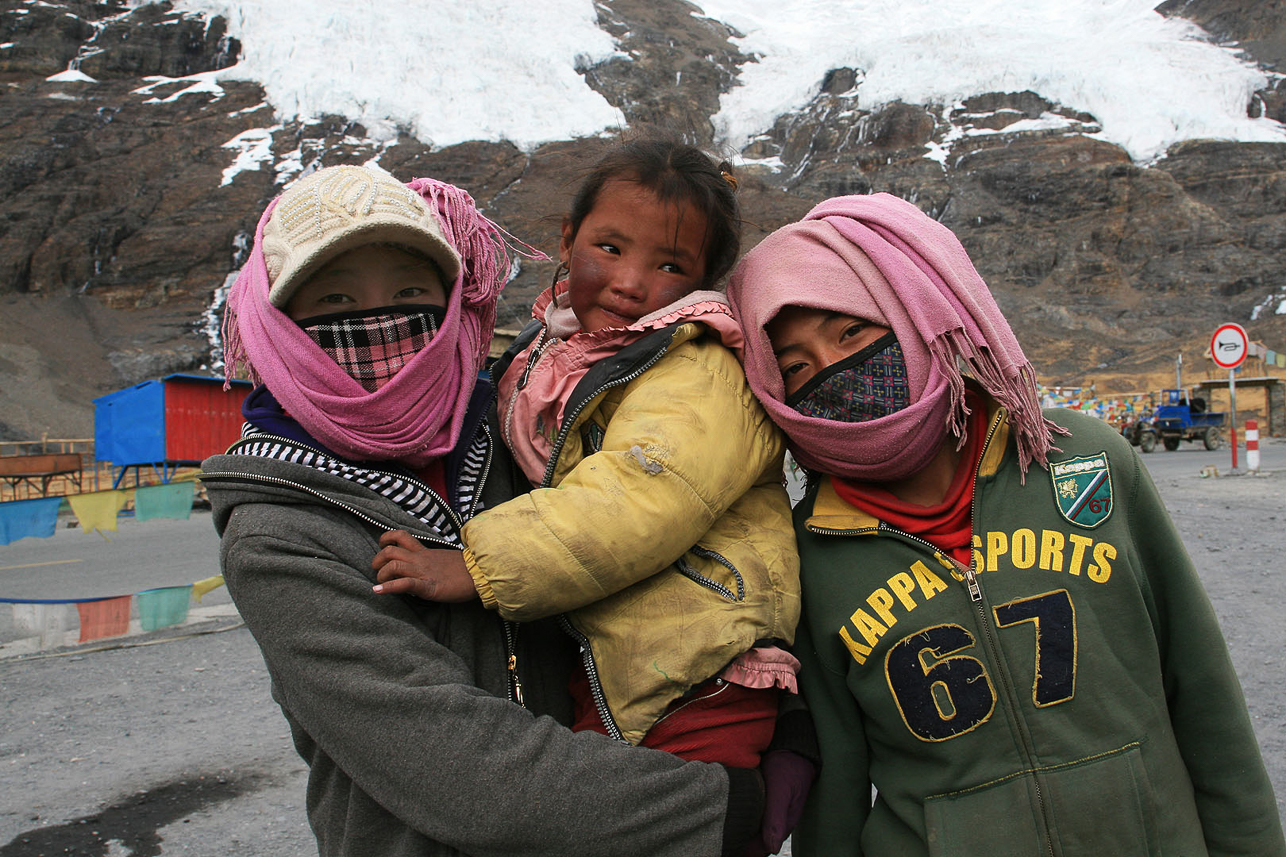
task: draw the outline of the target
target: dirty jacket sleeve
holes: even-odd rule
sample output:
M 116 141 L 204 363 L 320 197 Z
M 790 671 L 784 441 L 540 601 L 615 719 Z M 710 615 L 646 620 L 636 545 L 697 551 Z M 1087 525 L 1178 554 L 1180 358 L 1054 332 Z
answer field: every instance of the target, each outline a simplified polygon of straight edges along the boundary
M 555 488 L 538 489 L 474 517 L 464 529 L 465 555 L 486 606 L 495 606 L 508 619 L 527 620 L 571 610 L 597 601 L 660 571 L 688 551 L 730 506 L 757 483 L 777 480 L 784 443 L 751 392 L 732 353 L 721 347 L 690 342 L 676 348 L 625 388 L 614 413 L 609 413 L 601 450 L 582 459 Z
M 720 854 L 729 779 L 724 769 L 624 746 L 592 733 L 573 734 L 549 717 L 541 717 L 477 687 L 487 663 L 478 653 L 496 649 L 500 626 L 477 603 L 450 607 L 373 594 L 369 562 L 378 548 L 374 536 L 347 514 L 301 503 L 245 503 L 232 510 L 223 533 L 222 558 L 227 584 L 241 614 L 259 644 L 273 681 L 273 692 L 291 724 L 297 748 L 311 766 L 309 811 L 322 855 L 555 855 Z

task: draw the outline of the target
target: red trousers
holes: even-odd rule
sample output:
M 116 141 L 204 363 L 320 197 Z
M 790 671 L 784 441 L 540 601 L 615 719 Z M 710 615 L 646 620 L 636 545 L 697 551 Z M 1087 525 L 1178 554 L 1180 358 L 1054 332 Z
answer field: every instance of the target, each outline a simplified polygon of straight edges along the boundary
M 748 688 L 719 679 L 711 679 L 695 687 L 688 693 L 671 703 L 662 716 L 645 735 L 639 745 L 669 752 L 688 760 L 718 763 L 737 768 L 756 768 L 773 735 L 777 714 L 779 689 L 756 689 Z M 607 732 L 593 699 L 588 680 L 583 669 L 575 672 L 569 684 L 575 707 L 574 731 Z

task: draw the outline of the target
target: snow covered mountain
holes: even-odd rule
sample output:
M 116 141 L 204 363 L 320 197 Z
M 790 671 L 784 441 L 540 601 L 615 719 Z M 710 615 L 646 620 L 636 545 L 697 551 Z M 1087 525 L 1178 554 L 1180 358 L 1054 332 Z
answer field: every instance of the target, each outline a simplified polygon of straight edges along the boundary
M 1251 0 L 1169 0 L 1155 10 L 1147 0 L 975 0 L 969 4 L 924 0 L 697 0 L 555 0 L 454 5 L 422 0 L 315 0 L 304 14 L 283 0 L 176 0 L 170 3 L 4 0 L 0 4 L 0 307 L 0 438 L 88 432 L 93 396 L 163 373 L 207 368 L 221 287 L 238 266 L 257 212 L 282 187 L 318 165 L 376 160 L 400 176 L 431 175 L 466 186 L 485 209 L 518 236 L 552 251 L 562 210 L 584 164 L 613 134 L 657 125 L 679 131 L 731 158 L 741 173 L 747 244 L 831 194 L 888 191 L 912 200 L 958 232 L 1008 313 L 1045 381 L 1060 383 L 1136 378 L 1142 390 L 1181 353 L 1198 367 L 1210 332 L 1221 321 L 1240 321 L 1271 348 L 1286 350 L 1286 272 L 1279 261 L 1286 246 L 1286 90 L 1273 70 L 1286 52 L 1286 11 Z M 501 323 L 517 327 L 551 270 L 530 263 L 507 290 Z

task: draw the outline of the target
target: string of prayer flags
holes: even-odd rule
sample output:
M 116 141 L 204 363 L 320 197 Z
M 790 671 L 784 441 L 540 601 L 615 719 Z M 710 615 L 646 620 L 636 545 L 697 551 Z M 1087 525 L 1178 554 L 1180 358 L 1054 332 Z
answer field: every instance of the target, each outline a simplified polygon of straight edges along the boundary
M 84 532 L 116 532 L 118 515 L 132 499 L 135 507 L 135 518 L 140 521 L 163 518 L 187 520 L 190 516 L 196 491 L 194 478 L 189 478 L 133 489 L 92 492 L 45 498 L 0 502 L 0 546 L 27 537 L 51 538 L 56 530 L 58 509 L 65 498 Z
M 130 491 L 109 490 L 82 494 L 67 495 L 68 501 L 84 532 L 88 533 L 96 530 L 101 533 L 117 531 L 117 516 L 128 502 Z
M 62 497 L 52 497 L 5 502 L 0 504 L 0 545 L 5 545 L 26 537 L 48 538 L 53 536 L 56 529 L 58 510 L 61 504 Z
M 141 521 L 158 518 L 186 519 L 190 517 L 196 485 L 191 481 L 184 481 L 140 487 L 135 490 L 135 519 Z
M 17 642 L 26 650 L 38 641 L 38 649 L 54 648 L 75 643 L 78 634 L 71 607 L 79 617 L 79 643 L 131 633 L 147 632 L 186 623 L 189 619 L 191 597 L 199 599 L 225 583 L 221 574 L 194 583 L 148 589 L 130 595 L 76 599 L 33 599 L 0 597 L 0 604 L 10 603 L 12 610 L 14 628 L 28 637 Z M 131 624 L 131 615 L 136 607 L 137 622 Z

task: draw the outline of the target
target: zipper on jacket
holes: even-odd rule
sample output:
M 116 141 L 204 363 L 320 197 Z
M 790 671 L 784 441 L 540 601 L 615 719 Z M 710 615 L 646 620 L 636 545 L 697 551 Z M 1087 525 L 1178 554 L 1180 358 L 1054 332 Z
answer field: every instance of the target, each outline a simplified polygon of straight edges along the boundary
M 556 340 L 551 337 L 548 342 L 544 342 L 548 330 L 548 326 L 543 326 L 532 344 L 526 365 L 510 397 L 508 408 L 505 413 L 501 426 L 502 438 L 508 447 L 512 448 L 512 423 L 515 403 L 518 396 L 527 384 L 530 374 L 544 353 Z M 499 393 L 498 379 L 495 392 Z
M 565 614 L 561 614 L 558 619 L 560 625 L 580 646 L 582 663 L 586 671 L 593 701 L 609 737 L 624 742 L 625 738 L 614 718 L 607 703 L 588 638 L 573 626 Z
M 487 439 L 487 449 L 482 469 L 477 481 L 473 498 L 468 511 L 470 518 L 477 514 L 482 500 L 483 487 L 489 475 L 493 460 L 494 440 L 486 423 L 484 421 L 480 427 Z M 460 526 L 461 532 L 463 528 L 463 521 Z
M 551 450 L 549 462 L 539 487 L 544 488 L 550 487 L 559 457 L 573 425 L 581 412 L 602 393 L 610 389 L 633 381 L 658 362 L 670 350 L 667 344 L 650 357 L 644 365 L 621 377 L 609 380 L 598 386 L 580 401 L 573 410 L 565 414 L 562 426 Z M 617 740 L 624 741 L 624 737 L 607 704 L 601 681 L 588 638 L 575 628 L 565 614 L 558 616 L 559 626 L 579 643 L 583 664 L 585 668 L 594 702 L 609 736 Z M 526 376 L 525 372 L 521 380 L 525 382 Z
M 544 342 L 545 338 L 548 333 L 548 326 L 544 325 L 531 347 L 527 362 L 516 386 L 516 390 L 522 390 L 528 382 L 530 373 L 545 351 L 554 341 L 553 337 L 548 342 Z
M 739 602 L 744 600 L 745 596 L 744 580 L 738 569 L 728 560 L 719 553 L 694 545 L 689 551 L 695 554 L 713 560 L 729 569 L 732 573 L 736 582 L 737 589 L 735 593 L 722 584 L 701 574 L 681 557 L 676 562 L 678 569 L 682 574 L 700 585 L 713 591 L 731 601 Z
M 1038 809 L 1044 822 L 1046 852 L 1050 857 L 1054 857 L 1055 853 L 1052 841 L 1052 828 L 1047 807 L 1036 769 L 1034 747 L 1022 716 L 1017 694 L 1014 690 L 1008 670 L 1004 668 L 999 645 L 991 624 L 988 620 L 987 610 L 980 593 L 975 606 L 988 650 L 995 665 L 998 680 L 1013 712 L 1014 725 L 1019 735 L 1028 766 L 1032 773 L 1032 784 Z
M 518 623 L 502 619 L 507 659 L 506 664 L 508 679 L 508 689 L 510 700 L 525 709 L 525 703 L 522 687 L 517 670 L 516 639 L 519 628 Z
M 980 583 L 977 577 L 971 543 L 971 556 L 965 575 L 970 597 L 975 606 L 979 622 L 1000 683 L 1007 698 L 1029 767 L 1032 772 L 1032 783 L 1036 801 L 1045 829 L 1045 847 L 1048 857 L 1055 857 L 1049 813 L 1036 771 L 1034 747 L 1022 716 L 1017 695 L 1013 688 L 1009 671 L 1005 668 L 999 645 L 989 618 Z M 993 438 L 1000 421 L 993 419 L 983 443 L 975 469 L 974 490 L 971 502 L 971 540 L 978 520 L 978 477 L 980 473 L 982 460 Z

